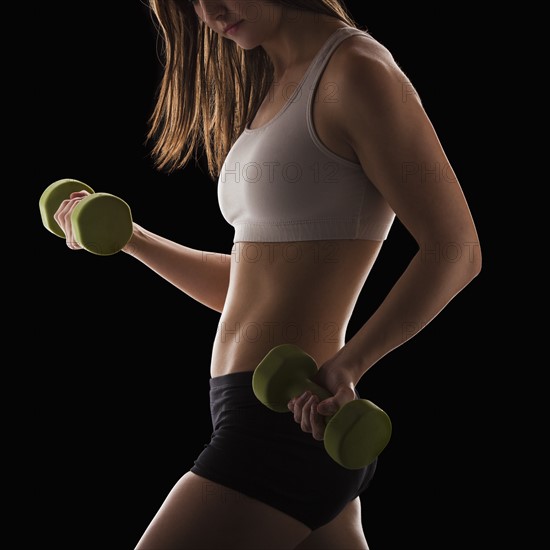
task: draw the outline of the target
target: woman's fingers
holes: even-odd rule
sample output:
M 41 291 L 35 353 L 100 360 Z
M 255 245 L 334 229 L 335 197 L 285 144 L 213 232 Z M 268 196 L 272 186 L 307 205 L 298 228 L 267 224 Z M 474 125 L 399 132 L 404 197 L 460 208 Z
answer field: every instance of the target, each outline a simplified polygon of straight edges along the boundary
M 324 436 L 326 424 L 325 418 L 319 414 L 317 408 L 318 408 L 319 400 L 311 406 L 310 416 L 310 420 L 311 432 L 314 439 L 321 441 L 324 439 Z
M 303 408 L 306 403 L 311 396 L 311 392 L 308 391 L 293 399 L 289 403 L 289 408 L 293 413 L 295 422 L 301 423 L 302 420 Z
M 293 413 L 294 421 L 298 423 L 303 431 L 312 434 L 313 438 L 320 441 L 324 439 L 324 436 L 327 420 L 335 414 L 343 406 L 348 402 L 354 400 L 356 397 L 355 391 L 350 384 L 342 384 L 332 397 L 322 400 L 310 391 L 306 391 L 301 395 L 291 400 L 288 404 L 289 410 Z
M 80 192 L 71 193 L 70 198 L 62 201 L 58 209 L 54 215 L 54 219 L 65 234 L 66 243 L 69 248 L 73 250 L 78 250 L 82 248 L 75 240 L 71 220 L 71 215 L 76 205 L 86 196 L 90 194 L 84 190 Z
M 320 400 L 317 396 L 308 391 L 289 402 L 288 407 L 293 414 L 295 422 L 299 423 L 301 428 L 304 432 L 311 433 L 314 438 L 318 440 L 322 440 L 324 436 L 325 422 L 324 418 L 317 412 L 317 407 Z

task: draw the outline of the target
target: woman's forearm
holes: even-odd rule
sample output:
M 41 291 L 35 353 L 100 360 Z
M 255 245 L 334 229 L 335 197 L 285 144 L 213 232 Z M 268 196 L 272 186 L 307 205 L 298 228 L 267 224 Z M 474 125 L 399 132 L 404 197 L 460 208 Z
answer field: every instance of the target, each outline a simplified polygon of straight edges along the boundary
M 174 242 L 151 232 L 134 223 L 134 233 L 128 244 L 124 247 L 123 251 L 137 259 L 189 296 L 204 305 L 216 311 L 221 312 L 226 298 L 229 282 L 230 262 L 230 255 L 196 250 Z
M 461 259 L 452 261 L 420 250 L 415 256 L 381 304 L 370 318 L 347 343 L 341 351 L 342 359 L 348 363 L 358 381 L 365 372 L 389 352 L 400 346 L 414 336 L 436 317 L 443 308 L 466 286 L 478 275 L 481 263 L 479 246 L 474 244 L 464 247 Z

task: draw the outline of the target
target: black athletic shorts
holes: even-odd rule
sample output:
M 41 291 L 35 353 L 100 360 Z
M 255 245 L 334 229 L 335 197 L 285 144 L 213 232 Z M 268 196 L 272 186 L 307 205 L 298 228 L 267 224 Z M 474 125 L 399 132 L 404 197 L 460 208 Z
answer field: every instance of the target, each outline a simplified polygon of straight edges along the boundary
M 213 428 L 211 439 L 195 461 L 191 471 L 198 475 L 265 503 L 293 517 L 313 530 L 329 522 L 339 514 L 347 504 L 361 494 L 368 486 L 375 472 L 377 459 L 363 469 L 348 470 L 338 464 L 327 454 L 322 441 L 317 441 L 296 423 L 291 412 L 283 413 L 271 411 L 256 398 L 252 389 L 252 372 L 239 372 L 210 379 L 210 404 Z

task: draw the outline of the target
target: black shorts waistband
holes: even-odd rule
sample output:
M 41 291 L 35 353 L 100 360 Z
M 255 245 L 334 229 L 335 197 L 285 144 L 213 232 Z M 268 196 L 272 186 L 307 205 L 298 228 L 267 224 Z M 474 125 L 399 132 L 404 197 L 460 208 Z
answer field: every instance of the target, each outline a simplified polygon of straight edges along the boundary
M 224 375 L 210 378 L 210 388 L 219 388 L 225 386 L 233 387 L 246 386 L 251 386 L 254 371 L 242 371 L 240 372 L 231 373 Z

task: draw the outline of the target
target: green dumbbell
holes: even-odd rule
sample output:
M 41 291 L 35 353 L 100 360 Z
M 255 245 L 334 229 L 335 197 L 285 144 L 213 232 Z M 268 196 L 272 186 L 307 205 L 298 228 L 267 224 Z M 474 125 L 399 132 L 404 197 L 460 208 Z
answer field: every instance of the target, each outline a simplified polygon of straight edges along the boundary
M 387 445 L 391 437 L 392 425 L 389 417 L 384 411 L 369 400 L 356 399 L 345 405 L 331 417 L 326 417 L 327 421 L 324 436 L 324 446 L 330 457 L 346 469 L 358 469 L 371 464 Z M 312 381 L 318 370 L 315 360 L 296 345 L 282 344 L 271 349 L 254 371 L 252 382 L 254 394 L 264 405 L 276 412 L 289 412 L 288 402 L 308 390 L 323 400 L 332 396 L 329 392 Z
M 131 211 L 127 203 L 118 197 L 107 193 L 95 193 L 91 187 L 75 179 L 62 179 L 54 182 L 45 189 L 40 198 L 39 205 L 43 225 L 51 232 L 60 237 L 65 238 L 65 234 L 53 217 L 63 201 L 70 198 L 71 193 L 85 190 L 91 194 L 79 201 L 71 214 L 71 221 L 76 242 L 84 249 L 97 255 L 106 256 L 119 252 L 130 240 L 133 230 Z

